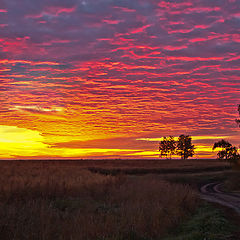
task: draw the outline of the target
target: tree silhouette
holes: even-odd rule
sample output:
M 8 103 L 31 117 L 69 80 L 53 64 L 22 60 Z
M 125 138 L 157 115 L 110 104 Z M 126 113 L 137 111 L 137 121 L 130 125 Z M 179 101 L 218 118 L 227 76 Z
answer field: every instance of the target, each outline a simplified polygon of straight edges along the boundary
M 194 154 L 194 148 L 195 148 L 191 141 L 192 141 L 192 138 L 188 135 L 180 135 L 178 139 L 177 146 L 177 154 L 181 156 L 181 159 L 187 159 L 188 157 L 192 157 Z
M 171 159 L 172 155 L 175 153 L 176 147 L 176 141 L 175 141 L 173 136 L 168 136 L 170 137 L 163 137 L 163 140 L 159 142 L 159 145 L 160 157 L 166 157 L 166 159 Z
M 227 161 L 231 163 L 237 164 L 240 159 L 240 154 L 239 156 L 237 147 L 233 146 L 228 142 L 224 140 L 221 140 L 213 144 L 213 150 L 215 150 L 217 148 L 221 148 L 217 155 L 218 155 L 218 159 Z

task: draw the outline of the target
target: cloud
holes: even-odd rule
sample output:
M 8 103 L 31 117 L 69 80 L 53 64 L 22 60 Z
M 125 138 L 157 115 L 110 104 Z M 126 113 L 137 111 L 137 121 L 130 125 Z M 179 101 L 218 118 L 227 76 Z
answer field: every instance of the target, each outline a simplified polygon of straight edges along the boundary
M 51 113 L 62 112 L 64 109 L 61 107 L 50 107 L 46 108 L 38 106 L 22 106 L 16 105 L 9 109 L 12 110 L 21 110 L 25 111 L 36 112 L 41 113 L 39 112 L 47 113 Z
M 239 102 L 239 49 L 240 35 L 239 20 L 240 8 L 237 1 L 201 1 L 140 1 L 136 0 L 126 1 L 101 0 L 97 1 L 91 0 L 79 1 L 75 0 L 31 1 L 4 0 L 0 10 L 0 65 L 0 92 L 1 110 L 0 124 L 22 127 L 28 129 L 35 129 L 44 135 L 48 144 L 72 143 L 74 146 L 84 141 L 109 138 L 109 139 L 155 135 L 161 136 L 167 132 L 175 135 L 188 130 L 192 136 L 199 128 L 205 136 L 210 130 L 215 135 L 223 132 L 233 138 L 237 130 L 234 122 L 236 107 Z M 102 140 L 95 147 L 99 148 L 104 145 L 106 141 Z M 126 141 L 126 145 L 135 143 Z M 129 149 L 123 145 L 120 149 Z M 118 149 L 117 142 L 113 149 Z

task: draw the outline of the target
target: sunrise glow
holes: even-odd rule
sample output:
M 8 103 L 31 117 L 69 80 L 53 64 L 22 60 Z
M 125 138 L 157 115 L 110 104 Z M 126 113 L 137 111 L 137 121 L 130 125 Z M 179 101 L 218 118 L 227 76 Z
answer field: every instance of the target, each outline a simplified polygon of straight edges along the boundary
M 240 142 L 239 129 L 234 120 L 238 117 L 237 106 L 240 102 L 240 3 L 236 0 L 210 1 L 201 0 L 157 1 L 144 1 L 140 0 L 122 1 L 91 0 L 55 1 L 33 1 L 2 0 L 0 7 L 0 159 L 19 159 L 32 158 L 36 159 L 61 158 L 159 158 L 158 143 L 162 137 L 171 135 L 177 138 L 181 134 L 191 135 L 196 148 L 194 158 L 215 158 L 216 153 L 212 151 L 212 144 L 219 139 L 225 139 L 238 146 Z

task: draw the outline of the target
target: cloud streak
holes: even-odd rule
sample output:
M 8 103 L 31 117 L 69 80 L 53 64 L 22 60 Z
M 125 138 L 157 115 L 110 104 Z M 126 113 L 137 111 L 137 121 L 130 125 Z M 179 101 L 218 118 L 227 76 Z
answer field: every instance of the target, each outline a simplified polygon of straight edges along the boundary
M 209 2 L 205 0 L 193 1 L 144 1 L 140 0 L 124 1 L 103 0 L 97 1 L 91 0 L 79 1 L 75 0 L 33 1 L 1 0 L 0 14 L 0 125 L 13 126 L 37 131 L 44 136 L 44 142 L 50 146 L 56 144 L 105 139 L 126 138 L 126 143 L 121 148 L 128 149 L 128 142 L 133 150 L 146 151 L 154 151 L 158 148 L 153 144 L 151 149 L 140 148 L 137 141 L 127 142 L 129 138 L 159 138 L 165 135 L 189 134 L 196 136 L 214 135 L 227 136 L 237 144 L 238 130 L 233 122 L 237 115 L 236 107 L 239 102 L 240 27 L 240 5 L 238 1 L 222 0 Z M 102 148 L 106 149 L 106 142 L 102 141 Z

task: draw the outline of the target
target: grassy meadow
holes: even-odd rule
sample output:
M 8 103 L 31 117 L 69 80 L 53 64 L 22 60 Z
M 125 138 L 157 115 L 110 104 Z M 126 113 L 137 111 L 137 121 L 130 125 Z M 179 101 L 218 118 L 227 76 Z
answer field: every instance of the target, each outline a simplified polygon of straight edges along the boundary
M 183 181 L 179 184 L 177 180 L 178 175 L 173 174 L 175 181 L 169 181 L 169 173 L 164 177 L 159 174 L 153 174 L 151 169 L 164 169 L 168 173 L 167 169 L 183 170 L 187 168 L 195 173 L 197 168 L 199 172 L 209 166 L 217 171 L 226 167 L 225 163 L 213 161 L 206 162 L 193 160 L 179 161 L 143 160 L 105 160 L 77 161 L 0 161 L 0 240 L 46 240 L 50 239 L 73 240 L 146 240 L 168 239 L 169 234 L 180 225 L 191 218 L 202 204 L 195 190 Z M 112 171 L 116 169 L 122 170 L 117 174 L 101 174 L 92 168 Z M 138 169 L 144 170 L 140 176 Z M 131 170 L 130 174 L 124 174 L 127 170 Z M 191 238 L 197 240 L 203 235 L 197 235 L 199 238 Z M 135 169 L 137 175 L 132 174 Z

